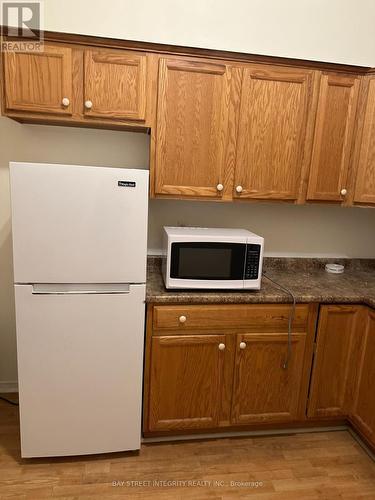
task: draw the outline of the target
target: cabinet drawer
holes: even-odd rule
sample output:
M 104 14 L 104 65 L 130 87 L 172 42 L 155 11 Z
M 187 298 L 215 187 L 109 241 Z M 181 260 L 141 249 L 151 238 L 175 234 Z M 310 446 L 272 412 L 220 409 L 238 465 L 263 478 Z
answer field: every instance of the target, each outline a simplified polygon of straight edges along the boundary
M 278 332 L 287 331 L 290 308 L 289 304 L 263 304 L 259 305 L 218 305 L 154 306 L 153 327 L 156 330 L 178 330 L 182 331 L 191 330 L 214 329 L 243 328 L 250 332 Z M 308 305 L 297 305 L 296 312 L 293 324 L 293 331 L 305 331 L 306 329 L 309 309 Z

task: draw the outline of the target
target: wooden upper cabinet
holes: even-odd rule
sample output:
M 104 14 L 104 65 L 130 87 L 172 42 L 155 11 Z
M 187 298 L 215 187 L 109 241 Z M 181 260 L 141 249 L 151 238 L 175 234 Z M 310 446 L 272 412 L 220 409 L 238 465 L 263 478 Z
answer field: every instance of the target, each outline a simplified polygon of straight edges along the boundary
M 299 419 L 300 414 L 301 389 L 307 378 L 304 374 L 304 367 L 306 334 L 292 334 L 291 355 L 288 367 L 284 368 L 288 347 L 288 333 L 264 333 L 262 334 L 237 334 L 237 347 L 234 374 L 234 383 L 231 420 L 232 424 L 245 424 L 277 421 L 279 422 Z
M 362 136 L 357 138 L 359 147 L 359 151 L 357 173 L 354 196 L 354 203 L 375 204 L 375 76 L 365 78 L 364 84 L 367 94 L 363 111 L 364 117 L 362 132 Z
M 354 400 L 352 417 L 364 435 L 375 445 L 375 399 L 374 395 L 375 367 L 375 311 L 368 309 L 367 316 L 362 353 L 357 372 L 358 374 L 358 383 Z
M 88 45 L 86 40 L 66 42 L 60 36 L 47 41 L 42 52 L 4 52 L 2 63 L 3 80 L 2 111 L 4 115 L 21 122 L 47 124 L 60 124 L 102 128 L 151 130 L 150 155 L 150 196 L 232 201 L 242 199 L 267 200 L 283 200 L 292 202 L 321 201 L 375 205 L 375 77 L 372 71 L 366 77 L 346 68 L 334 72 L 328 67 L 313 69 L 286 65 L 286 61 L 254 63 L 219 58 L 217 54 L 200 56 L 157 53 L 154 46 L 141 49 L 118 46 Z M 363 91 L 358 99 L 360 86 Z
M 149 431 L 214 427 L 218 425 L 222 394 L 225 347 L 225 335 L 191 335 L 189 336 L 165 336 L 152 338 L 149 398 Z
M 147 56 L 120 50 L 115 51 L 96 49 L 98 50 L 85 50 L 84 57 L 85 74 L 84 85 L 84 112 L 86 116 L 102 118 L 140 120 L 145 120 L 146 100 Z
M 350 76 L 333 73 L 322 73 L 315 129 L 314 143 L 307 195 L 307 200 L 344 201 L 347 191 L 348 172 L 350 163 L 354 129 L 360 83 L 360 79 L 354 76 Z
M 57 115 L 70 115 L 72 111 L 73 90 L 72 81 L 72 51 L 69 47 L 44 44 L 44 52 L 4 52 L 5 104 L 5 110 L 33 112 Z
M 363 309 L 361 306 L 349 306 L 332 305 L 328 306 L 321 306 L 318 329 L 316 354 L 314 360 L 308 410 L 308 417 L 335 417 L 348 416 L 353 399 L 353 394 L 361 337 L 361 321 Z
M 294 200 L 298 199 L 303 175 L 308 166 L 311 151 L 313 107 L 314 72 L 308 70 L 268 66 L 243 68 L 242 88 L 237 138 L 237 152 L 233 196 L 243 198 Z
M 173 59 L 161 58 L 159 65 L 159 83 L 155 156 L 155 193 L 185 197 L 221 197 L 223 193 L 220 185 L 225 185 L 225 151 L 227 140 L 229 77 L 229 71 L 225 64 L 184 59 Z

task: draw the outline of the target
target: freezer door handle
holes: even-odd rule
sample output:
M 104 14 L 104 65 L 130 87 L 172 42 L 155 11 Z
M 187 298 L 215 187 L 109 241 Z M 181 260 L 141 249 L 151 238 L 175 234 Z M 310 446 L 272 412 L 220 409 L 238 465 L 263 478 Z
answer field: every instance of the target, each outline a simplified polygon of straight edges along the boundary
M 32 294 L 41 295 L 62 295 L 85 294 L 130 294 L 130 284 L 113 283 L 115 284 L 36 284 L 32 285 Z

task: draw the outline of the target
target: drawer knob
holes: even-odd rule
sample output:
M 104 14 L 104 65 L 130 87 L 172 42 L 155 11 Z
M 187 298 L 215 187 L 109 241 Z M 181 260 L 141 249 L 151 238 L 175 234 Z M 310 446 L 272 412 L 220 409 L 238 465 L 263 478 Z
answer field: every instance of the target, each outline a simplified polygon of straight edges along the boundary
M 65 96 L 62 100 L 62 104 L 65 108 L 66 107 L 70 105 L 70 100 L 66 97 Z
M 340 192 L 342 196 L 345 196 L 347 193 L 347 189 L 343 188 Z
M 179 322 L 181 323 L 185 323 L 187 318 L 185 317 L 187 316 L 181 315 L 179 318 Z
M 93 105 L 92 101 L 88 100 L 86 100 L 85 103 L 85 108 L 88 109 L 92 109 Z
M 244 342 L 240 342 L 239 346 L 242 350 L 246 348 L 247 344 Z
M 218 347 L 221 351 L 225 349 L 225 344 L 223 343 L 219 343 Z
M 219 185 L 218 183 L 216 187 L 217 191 L 221 192 L 222 190 L 223 192 L 224 187 L 223 184 L 219 183 Z
M 236 186 L 236 191 L 237 193 L 241 193 L 243 191 L 243 187 L 241 185 L 237 185 L 239 186 Z

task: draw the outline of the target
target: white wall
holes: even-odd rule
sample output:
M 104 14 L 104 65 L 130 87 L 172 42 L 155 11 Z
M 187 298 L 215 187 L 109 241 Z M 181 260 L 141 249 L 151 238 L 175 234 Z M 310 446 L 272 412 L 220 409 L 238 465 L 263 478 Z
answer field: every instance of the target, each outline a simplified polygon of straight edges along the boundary
M 46 30 L 90 34 L 99 36 L 229 50 L 252 53 L 361 65 L 375 66 L 375 0 L 258 0 L 106 0 L 45 0 Z
M 46 29 L 52 30 L 231 50 L 375 66 L 375 40 L 373 29 L 375 18 L 375 1 L 361 0 L 360 4 L 347 0 L 233 0 L 229 2 L 220 0 L 164 0 L 152 1 L 108 0 L 104 2 L 97 0 L 46 0 Z M 326 206 L 301 206 L 249 204 L 226 204 L 154 200 L 150 204 L 149 229 L 149 248 L 151 252 L 160 250 L 161 227 L 166 224 L 186 224 L 247 227 L 265 236 L 267 254 L 286 255 L 330 255 L 356 257 L 375 257 L 375 210 Z M 148 136 L 134 133 L 18 124 L 6 118 L 0 118 L 0 392 L 4 383 L 16 381 L 16 360 L 10 214 L 9 203 L 8 164 L 10 160 L 23 161 L 72 163 L 143 168 L 148 165 Z

